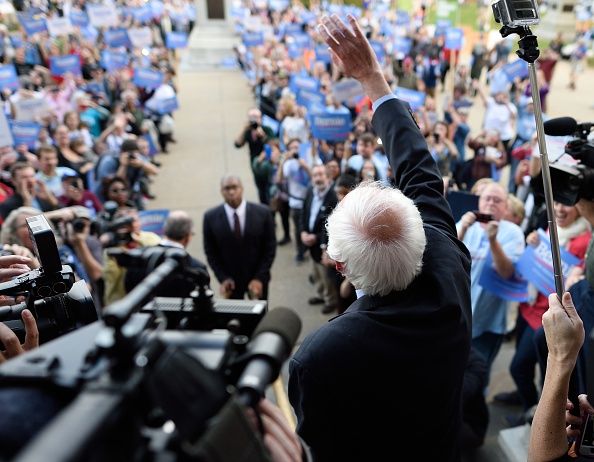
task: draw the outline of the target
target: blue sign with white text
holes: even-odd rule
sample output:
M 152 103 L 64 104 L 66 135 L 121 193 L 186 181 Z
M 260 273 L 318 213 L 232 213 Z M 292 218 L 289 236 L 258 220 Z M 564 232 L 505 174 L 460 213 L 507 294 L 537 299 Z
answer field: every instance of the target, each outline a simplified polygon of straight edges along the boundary
M 318 91 L 320 84 L 319 80 L 309 76 L 305 75 L 298 74 L 292 76 L 290 80 L 290 87 L 293 92 L 296 93 L 301 90 L 305 90 L 314 92 Z
M 109 29 L 104 32 L 104 40 L 106 44 L 110 47 L 114 48 L 123 47 L 130 48 L 131 44 L 128 35 L 127 30 L 123 28 L 116 28 L 114 29 Z
M 322 94 L 316 91 L 300 90 L 297 95 L 296 101 L 300 105 L 305 106 L 309 111 L 313 105 L 325 105 L 325 96 Z
M 132 8 L 131 11 L 133 16 L 136 21 L 143 23 L 150 22 L 153 18 L 153 12 L 151 6 L 147 3 L 140 7 Z
M 104 50 L 101 55 L 101 63 L 104 68 L 108 71 L 114 71 L 128 66 L 129 62 L 129 56 L 127 52 L 123 51 L 118 51 Z
M 444 48 L 451 50 L 459 50 L 462 48 L 463 42 L 464 33 L 462 29 L 456 28 L 451 28 L 446 30 Z
M 529 297 L 528 290 L 528 286 L 526 282 L 515 275 L 508 279 L 501 278 L 494 268 L 491 252 L 489 252 L 486 257 L 484 267 L 480 277 L 479 282 L 483 289 L 494 294 L 505 300 L 521 302 L 528 301 Z
M 30 149 L 34 149 L 38 138 L 41 127 L 38 123 L 34 122 L 18 121 L 11 121 L 10 125 L 15 147 L 24 144 Z
M 18 89 L 20 85 L 18 77 L 16 73 L 15 66 L 12 64 L 5 65 L 0 65 L 0 88 L 9 88 L 14 90 Z
M 547 296 L 552 293 L 556 292 L 552 259 L 550 240 L 548 235 L 541 229 L 538 230 L 539 240 L 539 244 L 535 247 L 527 245 L 523 254 L 516 264 L 516 268 L 523 278 L 535 286 L 540 293 Z M 562 272 L 566 277 L 572 267 L 580 263 L 579 259 L 561 247 L 561 258 Z
M 324 114 L 315 114 L 311 116 L 311 129 L 313 137 L 322 140 L 337 141 L 347 139 L 352 127 L 351 114 L 336 114 L 326 113 Z
M 28 36 L 33 35 L 37 33 L 46 32 L 47 30 L 46 20 L 42 17 L 35 17 L 29 16 L 25 14 L 19 14 L 18 18 L 23 28 Z
M 184 32 L 172 32 L 167 32 L 166 39 L 166 45 L 168 49 L 186 48 L 188 44 L 188 35 Z
M 517 78 L 523 79 L 528 76 L 528 64 L 521 59 L 517 59 L 517 60 L 504 65 L 501 69 L 505 74 L 510 82 L 513 82 Z
M 81 66 L 80 59 L 79 55 L 64 55 L 62 56 L 54 56 L 50 58 L 50 68 L 52 75 L 57 76 L 62 76 L 68 73 L 75 75 L 81 75 Z
M 325 45 L 317 45 L 315 49 L 316 59 L 316 61 L 320 61 L 326 63 L 330 63 L 331 61 L 331 56 L 327 46 Z
M 247 48 L 252 47 L 259 46 L 264 44 L 264 36 L 262 32 L 247 32 L 242 35 L 242 41 Z
M 412 48 L 412 41 L 410 38 L 402 37 L 395 37 L 393 41 L 393 49 L 396 54 L 408 55 Z
M 159 209 L 155 210 L 145 210 L 139 212 L 139 218 L 141 226 L 141 230 L 147 232 L 152 232 L 159 235 L 163 235 L 164 226 L 167 219 L 170 211 L 167 209 Z
M 413 111 L 418 109 L 424 105 L 426 96 L 424 92 L 421 92 L 401 87 L 396 87 L 394 93 L 396 97 L 408 103 Z
M 382 62 L 385 58 L 385 51 L 384 44 L 381 42 L 373 40 L 371 40 L 370 43 L 377 57 L 378 61 Z
M 73 26 L 83 28 L 88 26 L 89 24 L 89 20 L 88 16 L 85 11 L 76 10 L 72 9 L 70 13 L 70 19 L 71 23 Z
M 156 105 L 157 111 L 160 115 L 171 113 L 179 108 L 179 103 L 177 97 L 173 95 L 173 97 L 157 101 Z
M 134 74 L 133 83 L 138 86 L 143 88 L 150 89 L 157 88 L 162 84 L 164 77 L 163 73 L 159 71 L 154 70 L 147 68 L 138 68 L 140 69 L 135 69 Z

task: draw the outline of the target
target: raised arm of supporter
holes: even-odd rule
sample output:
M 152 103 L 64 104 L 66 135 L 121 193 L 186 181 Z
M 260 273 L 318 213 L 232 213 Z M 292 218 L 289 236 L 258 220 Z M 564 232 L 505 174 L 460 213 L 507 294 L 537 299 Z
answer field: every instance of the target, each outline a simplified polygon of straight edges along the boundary
M 585 336 L 582 322 L 574 307 L 570 294 L 565 292 L 561 303 L 558 299 L 556 294 L 550 294 L 549 299 L 549 309 L 543 316 L 542 320 L 548 348 L 547 365 L 543 389 L 532 424 L 528 456 L 529 462 L 538 462 L 551 461 L 562 457 L 567 451 L 566 415 L 565 413 L 570 377 Z
M 336 16 L 322 18 L 322 24 L 319 28 L 321 34 L 330 48 L 332 57 L 342 68 L 345 74 L 359 80 L 365 92 L 373 102 L 375 112 L 371 123 L 382 142 L 390 161 L 397 187 L 408 197 L 414 201 L 420 212 L 424 221 L 438 227 L 453 237 L 456 237 L 456 230 L 449 206 L 443 195 L 443 180 L 428 150 L 426 141 L 414 119 L 409 106 L 396 99 L 384 77 L 374 52 L 354 17 L 349 15 L 350 28 Z
M 502 278 L 507 279 L 511 277 L 514 273 L 515 269 L 513 261 L 507 256 L 503 248 L 497 239 L 497 235 L 499 223 L 496 221 L 492 221 L 487 224 L 486 231 L 488 238 L 494 266 L 495 270 Z
M 485 106 L 487 105 L 488 99 L 486 94 L 479 81 L 478 80 L 474 80 L 472 84 L 474 90 L 475 88 L 477 95 L 478 95 Z

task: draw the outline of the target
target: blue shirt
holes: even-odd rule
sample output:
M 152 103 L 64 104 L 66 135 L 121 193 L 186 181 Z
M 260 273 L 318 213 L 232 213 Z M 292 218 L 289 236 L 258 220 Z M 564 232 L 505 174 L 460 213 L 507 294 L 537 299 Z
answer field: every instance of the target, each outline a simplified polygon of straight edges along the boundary
M 471 305 L 473 318 L 472 323 L 472 338 L 476 338 L 482 334 L 488 332 L 502 335 L 506 333 L 506 320 L 508 301 L 498 297 L 496 294 L 485 291 L 479 283 L 490 248 L 486 232 L 479 223 L 475 222 L 465 233 L 463 241 L 470 253 L 472 259 L 471 274 Z M 523 253 L 525 245 L 524 234 L 518 226 L 508 221 L 502 220 L 499 224 L 497 239 L 507 257 L 514 263 L 518 260 Z M 459 221 L 456 228 L 460 227 Z

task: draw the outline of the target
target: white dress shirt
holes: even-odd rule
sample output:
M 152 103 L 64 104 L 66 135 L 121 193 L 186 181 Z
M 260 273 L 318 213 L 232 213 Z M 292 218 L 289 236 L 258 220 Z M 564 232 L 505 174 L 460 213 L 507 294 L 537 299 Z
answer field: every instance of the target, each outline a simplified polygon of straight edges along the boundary
M 242 200 L 241 204 L 235 209 L 226 203 L 224 203 L 224 207 L 225 211 L 231 231 L 234 232 L 235 226 L 234 214 L 237 213 L 239 219 L 241 231 L 242 235 L 243 235 L 245 231 L 246 215 L 246 201 Z

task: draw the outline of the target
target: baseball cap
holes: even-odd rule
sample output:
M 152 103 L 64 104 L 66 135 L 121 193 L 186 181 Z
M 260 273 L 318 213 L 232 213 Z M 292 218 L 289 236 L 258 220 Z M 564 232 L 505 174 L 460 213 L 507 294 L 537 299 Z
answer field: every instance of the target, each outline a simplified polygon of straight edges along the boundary
M 122 152 L 131 152 L 138 151 L 139 149 L 138 145 L 136 140 L 131 139 L 127 139 L 125 140 L 124 140 L 120 148 L 121 153 Z

